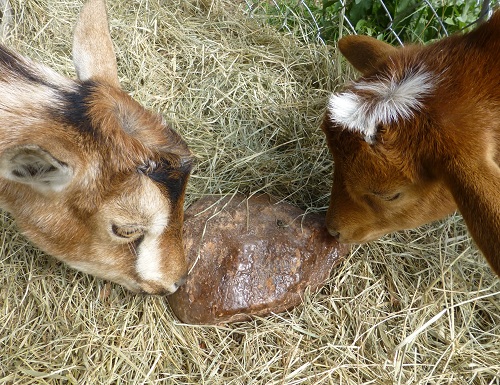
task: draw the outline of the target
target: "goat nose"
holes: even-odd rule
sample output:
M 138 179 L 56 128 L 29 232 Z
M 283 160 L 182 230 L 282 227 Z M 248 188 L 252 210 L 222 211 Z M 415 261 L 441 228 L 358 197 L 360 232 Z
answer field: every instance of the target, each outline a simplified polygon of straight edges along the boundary
M 143 288 L 142 293 L 146 294 L 155 295 L 169 295 L 175 293 L 181 285 L 182 286 L 187 280 L 187 274 L 183 276 L 175 282 L 168 285 L 163 285 L 159 282 L 155 282 L 145 283 Z
M 174 282 L 170 287 L 166 288 L 165 289 L 162 294 L 170 295 L 171 294 L 175 293 L 179 287 L 183 285 L 187 280 L 187 274 L 183 275 L 178 281 Z
M 340 237 L 340 233 L 339 232 L 328 228 L 328 231 L 332 237 L 333 236 L 336 240 L 339 240 Z
M 174 283 L 174 285 L 176 289 L 183 285 L 187 280 L 188 275 L 186 273 L 184 276 L 180 278 L 177 282 Z

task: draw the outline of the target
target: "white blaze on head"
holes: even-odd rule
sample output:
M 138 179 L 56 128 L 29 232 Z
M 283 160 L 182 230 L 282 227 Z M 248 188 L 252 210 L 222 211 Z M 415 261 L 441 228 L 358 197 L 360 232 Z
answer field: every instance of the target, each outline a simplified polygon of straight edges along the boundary
M 169 222 L 169 213 L 164 200 L 162 199 L 161 203 L 156 205 L 150 200 L 146 203 L 152 211 L 151 220 L 143 239 L 138 248 L 137 253 L 136 270 L 141 279 L 148 281 L 162 282 L 165 278 L 162 269 L 161 261 L 165 256 L 164 251 L 160 249 L 160 239 Z
M 422 69 L 408 71 L 401 79 L 397 79 L 393 76 L 370 81 L 361 81 L 354 84 L 349 91 L 342 92 L 331 96 L 328 103 L 328 109 L 332 120 L 350 130 L 363 134 L 367 142 L 372 142 L 376 134 L 377 125 L 394 123 L 399 119 L 410 119 L 414 113 L 422 108 L 422 99 L 431 93 L 434 86 L 432 74 Z

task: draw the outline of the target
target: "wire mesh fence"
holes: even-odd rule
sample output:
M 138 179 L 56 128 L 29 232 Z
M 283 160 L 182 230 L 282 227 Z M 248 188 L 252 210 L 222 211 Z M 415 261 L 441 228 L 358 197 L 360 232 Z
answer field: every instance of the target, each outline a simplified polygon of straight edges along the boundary
M 402 45 L 409 42 L 428 42 L 456 32 L 469 30 L 482 21 L 487 19 L 500 4 L 500 0 L 344 0 L 245 0 L 250 16 L 266 17 L 269 23 L 285 31 L 299 34 L 309 41 L 319 41 L 323 43 L 332 43 L 345 34 L 363 34 L 373 36 L 391 43 Z

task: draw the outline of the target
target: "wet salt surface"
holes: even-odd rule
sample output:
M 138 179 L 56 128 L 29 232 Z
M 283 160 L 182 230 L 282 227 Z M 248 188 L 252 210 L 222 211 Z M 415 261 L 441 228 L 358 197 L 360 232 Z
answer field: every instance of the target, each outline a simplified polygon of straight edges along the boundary
M 331 269 L 349 251 L 347 247 L 338 243 L 324 228 L 324 217 L 317 214 L 305 214 L 302 210 L 286 203 L 274 203 L 266 194 L 249 198 L 237 195 L 222 199 L 212 196 L 204 197 L 189 207 L 185 214 L 184 235 L 186 253 L 191 270 L 186 284 L 168 298 L 171 308 L 182 322 L 197 324 L 212 324 L 248 320 L 251 316 L 282 312 L 301 303 L 307 286 L 313 291 L 320 288 L 329 276 Z

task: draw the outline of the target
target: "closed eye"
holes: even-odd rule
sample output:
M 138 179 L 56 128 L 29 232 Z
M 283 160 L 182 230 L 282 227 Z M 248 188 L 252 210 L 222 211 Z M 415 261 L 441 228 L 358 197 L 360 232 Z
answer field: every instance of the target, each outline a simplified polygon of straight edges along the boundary
M 389 202 L 397 200 L 399 197 L 400 199 L 401 194 L 400 192 L 392 194 L 379 193 L 375 192 L 373 194 L 377 196 L 379 198 L 385 201 L 387 201 Z
M 139 239 L 144 237 L 145 230 L 143 226 L 137 225 L 120 225 L 112 224 L 111 229 L 113 234 L 118 237 L 132 241 L 135 241 Z

